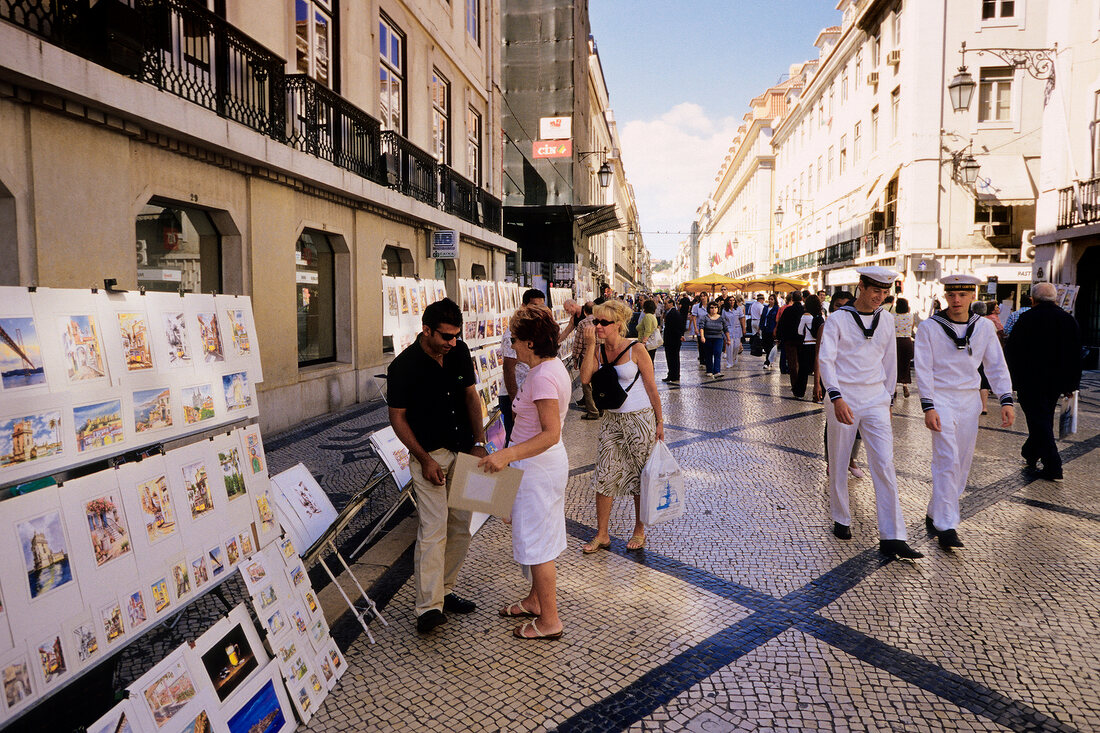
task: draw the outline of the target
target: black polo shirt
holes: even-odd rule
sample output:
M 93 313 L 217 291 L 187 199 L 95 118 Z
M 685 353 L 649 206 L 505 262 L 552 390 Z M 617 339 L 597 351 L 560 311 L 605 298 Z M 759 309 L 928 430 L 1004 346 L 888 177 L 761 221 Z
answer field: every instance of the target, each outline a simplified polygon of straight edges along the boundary
M 423 449 L 429 452 L 443 447 L 453 451 L 470 452 L 475 441 L 466 403 L 466 388 L 477 383 L 469 349 L 463 341 L 457 339 L 455 346 L 443 358 L 442 366 L 424 351 L 420 343 L 421 336 L 390 363 L 387 371 L 388 385 L 388 406 L 406 410 L 406 417 L 413 433 Z

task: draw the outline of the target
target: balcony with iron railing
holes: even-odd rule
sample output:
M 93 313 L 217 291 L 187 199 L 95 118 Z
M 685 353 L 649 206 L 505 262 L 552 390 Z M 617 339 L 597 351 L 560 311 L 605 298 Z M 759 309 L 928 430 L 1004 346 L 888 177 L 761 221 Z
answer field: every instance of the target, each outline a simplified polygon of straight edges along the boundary
M 336 93 L 305 75 L 285 75 L 285 61 L 213 12 L 191 0 L 100 0 L 92 6 L 87 0 L 0 0 L 0 18 L 75 54 L 205 108 L 278 141 L 498 234 L 501 230 L 501 202 L 394 131 L 382 131 L 380 122 Z
M 1057 229 L 1064 229 L 1076 226 L 1100 222 L 1100 178 L 1095 178 L 1070 187 L 1059 189 Z

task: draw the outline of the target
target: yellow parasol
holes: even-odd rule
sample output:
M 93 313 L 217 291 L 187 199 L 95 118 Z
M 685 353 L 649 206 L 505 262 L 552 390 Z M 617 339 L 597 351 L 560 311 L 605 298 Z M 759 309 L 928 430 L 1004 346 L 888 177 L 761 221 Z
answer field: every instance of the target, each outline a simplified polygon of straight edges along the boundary
M 786 292 L 803 289 L 810 285 L 809 281 L 775 275 L 769 275 L 738 281 L 738 285 L 746 292 L 765 290 L 767 291 Z
M 713 273 L 691 280 L 685 282 L 680 285 L 679 290 L 683 292 L 698 292 L 707 291 L 713 293 L 719 288 L 724 285 L 731 290 L 735 287 L 740 286 L 741 282 L 719 274 Z

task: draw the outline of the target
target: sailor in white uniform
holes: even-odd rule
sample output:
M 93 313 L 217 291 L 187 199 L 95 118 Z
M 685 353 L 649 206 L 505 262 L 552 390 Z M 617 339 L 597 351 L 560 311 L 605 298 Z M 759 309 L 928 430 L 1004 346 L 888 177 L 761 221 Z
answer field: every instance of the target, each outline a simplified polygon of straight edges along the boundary
M 880 307 L 899 275 L 885 267 L 864 267 L 856 269 L 860 277 L 858 294 L 854 302 L 837 310 L 822 327 L 818 356 L 820 376 L 829 399 L 826 403 L 828 430 L 830 501 L 834 536 L 846 540 L 851 538 L 847 468 L 857 431 L 862 435 L 875 492 L 881 554 L 894 558 L 915 559 L 924 556 L 909 546 L 901 508 L 893 456 L 893 434 L 891 420 L 891 402 L 897 381 L 896 340 L 893 316 Z
M 931 465 L 933 490 L 926 517 L 926 528 L 944 550 L 964 546 L 956 531 L 960 520 L 959 499 L 965 488 L 974 453 L 982 408 L 978 367 L 982 365 L 994 393 L 1000 395 L 1002 427 L 1011 427 L 1015 417 L 1010 376 L 994 324 L 988 319 L 969 314 L 980 279 L 974 275 L 957 274 L 941 278 L 948 308 L 920 324 L 914 349 L 917 382 L 926 425 L 932 432 L 933 453 Z

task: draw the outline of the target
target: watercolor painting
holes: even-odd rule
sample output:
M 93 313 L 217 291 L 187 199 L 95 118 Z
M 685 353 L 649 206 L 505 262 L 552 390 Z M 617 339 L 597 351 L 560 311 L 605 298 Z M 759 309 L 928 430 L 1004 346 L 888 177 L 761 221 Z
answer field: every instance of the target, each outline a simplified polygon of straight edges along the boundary
M 31 599 L 58 589 L 73 581 L 68 545 L 59 510 L 54 510 L 42 515 L 16 523 L 16 531 L 22 551 Z
M 194 698 L 196 694 L 195 686 L 183 661 L 180 659 L 168 665 L 167 670 L 143 690 L 142 694 L 158 728 L 162 727 Z
M 186 424 L 192 424 L 215 417 L 214 402 L 210 385 L 206 384 L 183 388 L 182 393 L 182 401 L 184 412 L 184 419 Z
M 77 451 L 83 452 L 116 444 L 124 441 L 121 401 L 117 399 L 104 402 L 75 407 L 73 411 Z
M 71 631 L 73 647 L 77 652 L 77 657 L 82 665 L 86 663 L 99 652 L 98 639 L 95 629 L 91 620 L 87 620 L 77 623 Z
M 227 410 L 231 412 L 235 410 L 245 409 L 251 406 L 252 398 L 249 388 L 247 372 L 238 372 L 221 376 Z
M 238 534 L 240 553 L 242 557 L 247 557 L 251 555 L 254 550 L 251 530 L 250 529 Z
M 190 366 L 192 362 L 191 349 L 189 343 L 185 315 L 181 312 L 167 312 L 162 314 L 162 324 L 168 345 L 168 361 L 170 367 Z
M 168 387 L 133 391 L 133 407 L 135 431 L 139 433 L 172 426 L 171 401 L 171 391 Z
M 87 523 L 93 551 L 97 566 L 101 566 L 115 559 L 130 553 L 132 549 L 129 532 L 121 508 L 120 500 L 112 493 L 108 493 L 84 503 L 84 512 Z
M 264 586 L 256 597 L 259 602 L 260 610 L 265 610 L 278 600 L 277 592 L 273 583 L 268 585 Z
M 208 582 L 210 578 L 206 562 L 205 555 L 201 555 L 191 561 L 191 573 L 196 589 L 200 588 Z
M 64 675 L 68 670 L 64 651 L 60 636 L 54 634 L 44 641 L 38 644 L 36 651 L 44 680 L 48 686 Z
M 224 548 L 220 545 L 216 545 L 207 551 L 206 556 L 209 562 L 211 577 L 216 577 L 225 571 Z
M 119 603 L 115 602 L 100 610 L 100 618 L 104 632 L 104 638 L 109 645 L 124 635 L 123 616 L 121 607 Z
M 394 316 L 398 316 L 399 312 L 397 293 L 397 289 L 395 285 L 390 285 L 386 287 L 387 306 L 389 315 Z
M 292 541 L 288 536 L 279 542 L 279 545 L 284 558 L 287 559 L 296 554 L 296 551 Z
M 182 467 L 182 474 L 187 493 L 192 519 L 196 519 L 212 511 L 214 507 L 207 469 L 203 460 Z
M 225 541 L 226 556 L 228 564 L 235 566 L 240 558 L 238 542 L 237 537 L 231 537 Z
M 130 719 L 131 714 L 128 702 L 119 705 L 102 718 L 87 729 L 87 733 L 134 733 L 134 728 Z
M 246 444 L 249 464 L 254 475 L 262 473 L 264 469 L 263 464 L 263 449 L 258 432 L 246 432 Z
M 144 314 L 138 313 L 118 313 L 117 317 L 124 359 L 128 372 L 138 372 L 153 369 L 153 364 L 149 328 Z
M 191 580 L 187 561 L 181 561 L 172 566 L 171 571 L 171 577 L 176 598 L 179 599 L 189 594 L 192 591 Z
M 277 609 L 265 620 L 265 626 L 270 636 L 274 637 L 280 634 L 285 627 L 286 623 L 281 610 Z
M 398 288 L 400 296 L 401 314 L 409 314 L 409 307 L 407 286 L 403 285 L 399 285 Z
M 166 477 L 162 475 L 139 484 L 137 488 L 145 527 L 148 539 L 151 544 L 171 535 L 176 531 L 174 512 L 168 490 Z
M 0 420 L 0 468 L 55 456 L 62 454 L 62 444 L 60 430 L 62 423 L 60 410 L 48 410 L 43 412 Z
M 151 584 L 150 588 L 154 606 L 154 612 L 159 613 L 170 606 L 170 602 L 167 577 L 162 577 Z
M 129 595 L 126 601 L 126 613 L 130 628 L 132 629 L 144 623 L 148 618 L 144 598 L 142 592 L 138 590 Z
M 46 381 L 39 337 L 32 317 L 0 318 L 0 386 L 4 391 L 21 389 L 45 385 Z
M 265 489 L 256 495 L 257 512 L 261 525 L 261 534 L 274 531 L 276 524 L 271 502 L 269 490 Z
M 251 346 L 246 317 L 246 311 L 242 309 L 227 309 L 226 312 L 229 323 L 231 337 L 235 352 L 237 356 L 244 356 L 251 354 Z
M 25 656 L 21 656 L 11 662 L 0 670 L 0 675 L 3 681 L 4 694 L 3 699 L 7 708 L 11 709 L 33 695 L 34 691 L 29 664 Z
M 212 729 L 209 716 L 206 710 L 203 710 L 181 730 L 180 733 L 209 733 Z
M 77 382 L 101 379 L 107 375 L 100 338 L 95 317 L 91 315 L 71 315 L 60 318 L 60 329 L 62 336 L 62 344 L 68 378 L 69 382 Z
M 243 473 L 240 466 L 240 448 L 234 447 L 217 453 L 224 485 L 229 499 L 231 501 L 247 494 Z
M 268 680 L 255 695 L 251 698 L 235 713 L 228 720 L 229 733 L 275 733 L 281 730 L 286 725 L 287 721 L 274 686 L 274 680 Z
M 198 326 L 203 360 L 207 363 L 224 361 L 224 352 L 220 330 L 215 312 L 203 312 L 196 315 Z

